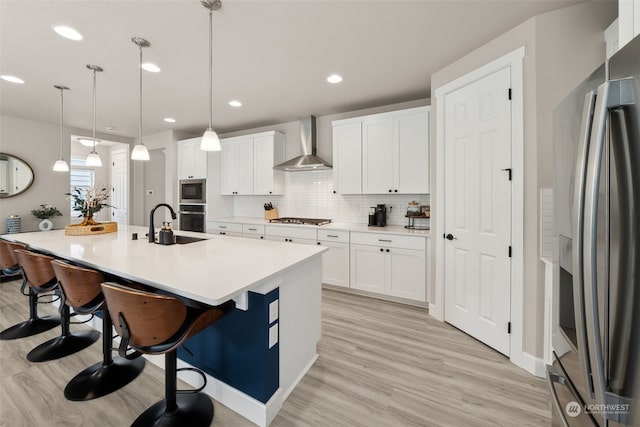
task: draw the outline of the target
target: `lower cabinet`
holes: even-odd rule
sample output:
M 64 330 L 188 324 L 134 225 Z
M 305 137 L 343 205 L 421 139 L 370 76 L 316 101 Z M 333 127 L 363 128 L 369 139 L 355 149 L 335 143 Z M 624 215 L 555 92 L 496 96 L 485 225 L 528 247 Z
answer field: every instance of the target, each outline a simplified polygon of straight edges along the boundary
M 370 233 L 352 233 L 350 249 L 351 267 L 351 288 L 376 293 L 423 302 L 426 302 L 426 239 L 422 237 L 398 236 Z
M 332 231 L 318 230 L 318 244 L 330 248 L 322 256 L 322 283 L 344 287 L 349 287 L 350 279 L 349 273 L 350 267 L 349 231 Z
M 225 235 L 235 237 L 243 237 L 242 228 L 242 224 L 226 222 L 207 221 L 207 233 L 214 234 Z

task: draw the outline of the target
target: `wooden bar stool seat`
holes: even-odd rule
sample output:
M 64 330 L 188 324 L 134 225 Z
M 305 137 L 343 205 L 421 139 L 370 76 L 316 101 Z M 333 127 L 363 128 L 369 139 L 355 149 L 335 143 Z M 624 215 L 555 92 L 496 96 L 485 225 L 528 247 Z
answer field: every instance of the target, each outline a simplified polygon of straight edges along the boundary
M 59 308 L 61 319 L 61 335 L 37 346 L 27 354 L 27 359 L 32 362 L 40 362 L 53 360 L 70 355 L 86 348 L 99 339 L 100 334 L 95 330 L 70 333 L 70 311 L 67 304 L 61 303 Z M 46 288 L 50 290 L 56 288 L 58 282 L 51 264 L 54 258 L 25 250 L 19 249 L 15 251 L 28 284 L 36 290 Z
M 60 316 L 51 316 L 39 317 L 37 312 L 38 296 L 56 289 L 56 283 L 44 283 L 40 286 L 29 286 L 20 266 L 15 250 L 26 250 L 26 245 L 0 240 L 0 267 L 3 271 L 10 272 L 19 271 L 15 275 L 19 274 L 23 276 L 23 282 L 21 288 L 22 294 L 28 286 L 29 308 L 30 313 L 28 320 L 12 326 L 0 332 L 0 340 L 9 340 L 27 337 L 41 333 L 60 325 Z
M 63 301 L 78 314 L 92 314 L 100 311 L 102 316 L 103 360 L 87 368 L 74 377 L 65 387 L 64 394 L 67 399 L 73 401 L 84 401 L 100 397 L 122 388 L 136 378 L 142 371 L 145 365 L 144 358 L 140 357 L 131 360 L 120 357 L 112 358 L 113 326 L 100 284 L 104 281 L 104 276 L 97 271 L 71 265 L 60 260 L 52 260 L 51 264 L 63 294 Z
M 177 349 L 188 339 L 214 323 L 235 306 L 232 300 L 220 306 L 198 309 L 188 306 L 178 298 L 136 290 L 114 283 L 103 283 L 102 288 L 110 314 L 114 320 L 114 325 L 121 337 L 119 352 L 122 357 L 133 357 L 126 354 L 129 345 L 137 352 L 149 354 L 165 354 L 165 398 L 149 408 L 134 421 L 132 427 L 144 426 L 183 427 L 210 426 L 214 412 L 213 403 L 209 397 L 200 392 L 206 385 L 206 376 L 198 370 L 204 379 L 204 383 L 199 389 L 191 391 L 177 391 Z

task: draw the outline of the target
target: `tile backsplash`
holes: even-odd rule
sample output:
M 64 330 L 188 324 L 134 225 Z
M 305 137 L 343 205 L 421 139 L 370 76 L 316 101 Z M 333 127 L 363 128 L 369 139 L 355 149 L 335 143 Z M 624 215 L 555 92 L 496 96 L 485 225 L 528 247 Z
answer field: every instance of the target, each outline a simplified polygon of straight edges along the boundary
M 361 223 L 367 223 L 369 208 L 378 204 L 387 204 L 387 225 L 408 225 L 405 215 L 409 201 L 417 200 L 421 205 L 430 205 L 430 195 L 426 194 L 352 195 L 333 194 L 333 175 L 332 170 L 292 172 L 285 174 L 285 194 L 281 196 L 234 196 L 233 207 L 233 216 L 262 217 L 264 212 L 263 204 L 270 201 L 277 208 L 281 217 L 329 218 L 334 222 Z M 419 220 L 427 224 L 430 220 Z

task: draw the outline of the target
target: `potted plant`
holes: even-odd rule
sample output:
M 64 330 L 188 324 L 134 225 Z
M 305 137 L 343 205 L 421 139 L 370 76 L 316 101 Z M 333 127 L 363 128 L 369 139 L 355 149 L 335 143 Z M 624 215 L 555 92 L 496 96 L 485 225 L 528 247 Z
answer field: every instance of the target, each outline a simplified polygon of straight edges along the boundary
M 41 204 L 38 209 L 31 210 L 31 214 L 42 221 L 39 224 L 39 229 L 42 231 L 50 231 L 53 227 L 53 223 L 49 218 L 56 216 L 62 216 L 62 214 L 56 207 L 49 205 Z
M 110 207 L 110 205 L 105 203 L 109 196 L 109 190 L 99 185 L 95 185 L 95 186 L 87 188 L 74 187 L 71 192 L 66 194 L 73 203 L 73 210 L 80 212 L 78 216 L 83 218 L 83 220 L 79 225 L 85 226 L 97 224 L 93 217 L 93 216 L 105 207 Z

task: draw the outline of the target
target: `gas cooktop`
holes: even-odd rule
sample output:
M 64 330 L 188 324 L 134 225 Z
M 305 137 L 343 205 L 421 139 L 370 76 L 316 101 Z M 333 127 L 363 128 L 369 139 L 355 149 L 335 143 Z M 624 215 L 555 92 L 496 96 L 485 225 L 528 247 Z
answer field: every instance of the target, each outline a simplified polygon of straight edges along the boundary
M 318 226 L 327 224 L 332 221 L 329 219 L 323 219 L 301 218 L 289 217 L 280 218 L 274 219 L 269 220 L 270 223 L 298 224 L 305 225 L 311 225 Z

